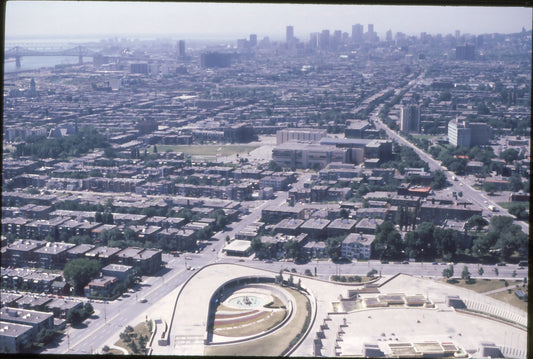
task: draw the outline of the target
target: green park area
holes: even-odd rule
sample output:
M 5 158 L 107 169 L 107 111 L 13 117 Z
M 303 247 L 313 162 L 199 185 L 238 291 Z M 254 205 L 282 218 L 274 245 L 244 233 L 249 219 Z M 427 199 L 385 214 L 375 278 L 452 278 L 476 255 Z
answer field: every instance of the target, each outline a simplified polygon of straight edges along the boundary
M 219 145 L 157 145 L 158 152 L 182 152 L 187 155 L 198 157 L 216 157 L 217 155 L 222 156 L 228 156 L 236 154 L 246 154 L 260 146 L 254 145 L 223 145 L 217 144 Z
M 491 297 L 516 307 L 527 312 L 527 302 L 518 298 L 515 293 L 516 290 L 520 290 L 527 294 L 528 294 L 528 285 L 523 286 L 523 280 L 486 279 L 472 279 L 468 280 L 462 279 L 453 279 L 446 282 L 480 293 L 484 293 L 495 290 L 501 290 L 495 293 L 489 294 L 487 295 Z
M 286 290 L 290 291 L 295 301 L 296 310 L 294 312 L 294 317 L 284 326 L 274 333 L 257 339 L 231 345 L 209 345 L 205 347 L 204 355 L 211 356 L 237 356 L 244 355 L 252 357 L 257 356 L 265 357 L 270 356 L 281 356 L 290 348 L 296 344 L 310 324 L 311 312 L 310 304 L 306 296 L 293 289 L 285 288 Z M 233 333 L 234 336 L 239 336 L 238 333 Z M 243 331 L 242 335 L 247 335 Z
M 140 323 L 134 327 L 128 326 L 125 329 L 120 335 L 119 341 L 115 343 L 115 346 L 123 348 L 127 350 L 129 354 L 144 355 L 146 346 L 151 336 L 152 330 L 152 321 L 146 321 Z M 110 349 L 112 350 L 117 351 L 114 349 Z

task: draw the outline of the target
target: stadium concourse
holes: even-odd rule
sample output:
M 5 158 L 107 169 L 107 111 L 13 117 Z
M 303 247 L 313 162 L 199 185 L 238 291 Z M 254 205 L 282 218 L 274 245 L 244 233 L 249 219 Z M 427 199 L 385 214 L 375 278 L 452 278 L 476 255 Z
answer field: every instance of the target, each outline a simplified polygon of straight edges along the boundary
M 406 356 L 494 356 L 502 354 L 506 357 L 527 358 L 527 313 L 497 300 L 466 289 L 436 281 L 402 274 L 387 278 L 382 278 L 370 285 L 339 284 L 315 279 L 311 277 L 286 272 L 283 277 L 286 281 L 291 274 L 308 291 L 313 310 L 310 327 L 305 336 L 290 353 L 291 356 Z M 201 269 L 181 288 L 174 303 L 166 301 L 172 308 L 161 308 L 161 326 L 152 343 L 151 355 L 203 355 L 210 342 L 208 326 L 212 301 L 216 294 L 231 283 L 272 282 L 279 273 L 233 264 L 214 264 Z

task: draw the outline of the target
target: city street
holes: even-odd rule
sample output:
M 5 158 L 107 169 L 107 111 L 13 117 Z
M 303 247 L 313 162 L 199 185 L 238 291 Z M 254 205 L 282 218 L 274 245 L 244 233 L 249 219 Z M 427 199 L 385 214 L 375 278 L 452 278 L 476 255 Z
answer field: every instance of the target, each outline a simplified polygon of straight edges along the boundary
M 506 209 L 500 206 L 495 202 L 485 193 L 474 188 L 466 182 L 464 178 L 457 176 L 441 166 L 440 162 L 435 160 L 428 154 L 412 144 L 399 134 L 392 130 L 382 122 L 377 114 L 379 113 L 379 107 L 372 115 L 372 119 L 377 129 L 381 129 L 385 130 L 389 137 L 401 145 L 407 146 L 413 149 L 420 157 L 424 161 L 428 163 L 431 171 L 440 170 L 444 172 L 450 185 L 446 190 L 450 192 L 463 192 L 463 198 L 468 199 L 483 209 L 484 216 L 493 215 L 502 215 L 514 217 L 508 213 Z M 515 221 L 515 224 L 519 225 L 526 234 L 529 234 L 529 224 L 523 221 Z M 492 206 L 497 210 L 497 214 L 493 214 L 489 207 Z M 457 180 L 452 180 L 454 176 Z

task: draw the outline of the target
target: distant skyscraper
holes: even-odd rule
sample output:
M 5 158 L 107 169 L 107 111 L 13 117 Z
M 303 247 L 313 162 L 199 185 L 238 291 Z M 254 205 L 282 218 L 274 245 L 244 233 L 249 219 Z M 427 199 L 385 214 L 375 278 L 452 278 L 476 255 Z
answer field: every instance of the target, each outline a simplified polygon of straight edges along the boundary
M 342 41 L 342 31 L 340 30 L 335 30 L 333 36 L 333 42 L 332 46 L 334 49 L 338 49 Z
M 180 58 L 184 58 L 186 55 L 186 47 L 185 40 L 179 40 L 178 43 L 178 57 Z
M 368 31 L 366 35 L 367 35 L 367 40 L 371 42 L 374 42 L 376 39 L 376 35 L 374 31 L 374 25 L 372 24 L 368 24 Z
M 386 41 L 388 42 L 393 40 L 392 31 L 389 29 L 386 33 Z
M 356 25 L 352 25 L 352 42 L 357 43 L 358 43 L 362 42 L 364 30 L 363 25 L 359 24 L 354 24 Z
M 455 37 L 456 41 L 459 41 L 460 39 L 460 30 L 456 30 L 455 33 Z
M 251 34 L 249 37 L 249 41 L 250 47 L 255 47 L 257 44 L 257 35 L 255 34 Z
M 328 50 L 329 48 L 329 42 L 330 34 L 329 30 L 323 30 L 320 34 L 318 44 L 320 50 Z
M 311 33 L 310 36 L 309 44 L 309 48 L 313 49 L 317 49 L 318 47 L 318 33 L 314 32 L 316 33 Z
M 402 106 L 401 109 L 400 127 L 400 131 L 406 133 L 414 132 L 416 133 L 420 133 L 420 106 L 415 104 L 409 104 L 411 105 Z
M 466 45 L 462 45 L 456 46 L 456 59 L 459 60 L 474 60 L 475 58 L 475 46 L 470 44 L 464 44 Z
M 287 26 L 286 29 L 286 41 L 288 45 L 292 45 L 292 44 L 294 40 L 294 30 L 293 26 Z

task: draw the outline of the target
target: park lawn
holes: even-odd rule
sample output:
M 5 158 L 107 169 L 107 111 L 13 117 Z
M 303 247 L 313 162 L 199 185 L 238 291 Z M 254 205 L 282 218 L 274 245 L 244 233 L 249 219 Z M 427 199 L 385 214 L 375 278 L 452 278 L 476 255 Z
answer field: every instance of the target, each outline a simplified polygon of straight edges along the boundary
M 457 282 L 452 284 L 468 289 L 472 290 L 479 293 L 484 293 L 493 290 L 503 288 L 505 287 L 505 280 L 500 280 L 482 279 L 476 278 L 474 283 L 467 283 L 462 279 L 456 279 Z M 509 287 L 513 287 L 514 285 L 523 283 L 519 280 L 514 281 L 508 281 Z M 447 280 L 441 280 L 445 282 Z
M 157 145 L 158 152 L 182 152 L 185 154 L 193 156 L 197 156 L 216 157 L 218 153 L 218 155 L 222 156 L 226 156 L 233 155 L 239 153 L 247 153 L 259 147 L 260 146 L 254 145 L 228 145 L 218 144 L 216 145 Z
M 151 336 L 151 333 L 146 322 L 142 322 L 132 328 L 134 329 L 132 333 L 132 340 L 136 342 L 138 348 L 140 349 L 141 353 L 144 353 L 144 351 L 142 347 L 141 347 L 139 343 L 139 339 L 141 335 L 145 335 L 148 339 L 149 340 Z M 115 346 L 118 346 L 123 348 L 127 350 L 129 354 L 135 354 L 128 345 L 128 343 L 126 343 L 121 339 L 115 343 Z
M 110 351 L 105 352 L 106 355 L 123 355 L 125 354 L 121 351 L 117 349 L 112 348 L 112 349 L 108 350 Z
M 306 320 L 306 317 L 312 315 L 307 309 L 306 303 L 308 303 L 307 297 L 293 289 L 285 288 L 293 294 L 296 304 L 295 313 L 295 317 L 281 329 L 274 333 L 258 339 L 236 344 L 219 346 L 209 345 L 205 347 L 204 355 L 211 356 L 219 355 L 228 356 L 259 356 L 263 357 L 270 356 L 280 356 L 288 348 L 292 341 L 302 330 Z
M 497 202 L 497 204 L 503 208 L 508 209 L 511 205 L 517 203 L 521 203 L 519 202 Z M 523 202 L 526 203 L 528 202 Z
M 276 310 L 268 317 L 259 322 L 249 325 L 242 327 L 234 327 L 230 326 L 226 327 L 216 328 L 214 332 L 218 335 L 232 337 L 240 337 L 252 335 L 262 333 L 260 332 L 266 331 L 273 327 L 279 323 L 285 318 L 286 314 L 286 310 Z
M 501 301 L 527 312 L 528 310 L 528 303 L 524 301 L 519 299 L 514 293 L 516 288 L 510 285 L 509 288 L 513 288 L 512 289 L 510 294 L 507 290 L 487 295 L 493 298 Z M 527 285 L 523 288 L 520 284 L 519 289 L 526 293 L 528 293 Z

